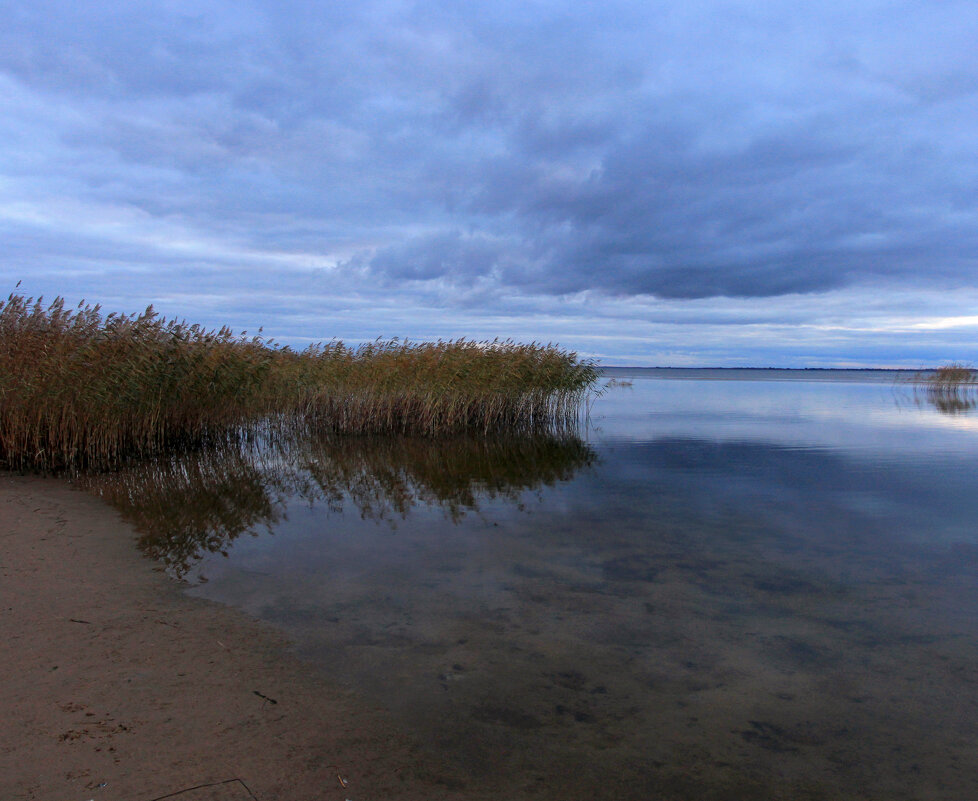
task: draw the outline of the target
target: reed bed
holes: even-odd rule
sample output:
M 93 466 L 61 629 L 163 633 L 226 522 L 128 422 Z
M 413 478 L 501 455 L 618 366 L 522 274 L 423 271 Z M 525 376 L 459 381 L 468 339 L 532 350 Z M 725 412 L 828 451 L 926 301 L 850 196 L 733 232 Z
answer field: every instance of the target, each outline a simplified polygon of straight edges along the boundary
M 974 369 L 960 363 L 950 363 L 934 369 L 928 376 L 926 380 L 928 388 L 944 392 L 960 389 L 975 384 L 978 377 Z
M 598 377 L 595 365 L 555 346 L 504 341 L 476 342 L 465 340 L 413 343 L 392 340 L 351 347 L 337 341 L 298 351 L 224 328 L 213 330 L 158 316 L 151 307 L 140 315 L 103 314 L 100 307 L 83 304 L 71 309 L 59 298 L 46 307 L 43 302 L 12 293 L 0 306 L 0 463 L 9 468 L 50 470 L 68 467 L 113 467 L 128 459 L 160 454 L 168 449 L 248 435 L 247 427 L 276 420 L 282 425 L 300 420 L 334 433 L 403 433 L 433 437 L 469 432 L 555 431 L 574 425 L 581 402 Z
M 313 383 L 320 388 L 308 397 L 306 412 L 327 429 L 338 432 L 419 434 L 433 436 L 479 430 L 483 432 L 561 427 L 576 418 L 581 399 L 598 377 L 595 367 L 554 346 L 495 341 L 483 343 L 462 340 L 417 344 L 394 341 L 371 343 L 353 350 L 336 344 L 306 353 L 321 377 Z
M 965 365 L 957 363 L 950 363 L 919 375 L 914 379 L 915 389 L 922 389 L 927 402 L 944 414 L 957 414 L 973 411 L 978 405 L 978 371 Z

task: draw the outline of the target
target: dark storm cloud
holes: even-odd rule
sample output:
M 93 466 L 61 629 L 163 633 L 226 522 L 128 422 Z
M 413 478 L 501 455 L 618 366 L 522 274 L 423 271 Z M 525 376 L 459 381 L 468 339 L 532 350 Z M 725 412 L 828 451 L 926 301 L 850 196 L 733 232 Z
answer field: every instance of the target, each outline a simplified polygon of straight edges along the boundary
M 917 287 L 974 287 L 978 277 L 978 7 L 969 2 L 775 2 L 736 0 L 580 3 L 514 2 L 368 2 L 352 4 L 289 2 L 0 2 L 0 231 L 6 244 L 0 264 L 8 281 L 34 277 L 44 289 L 61 281 L 97 292 L 128 285 L 124 271 L 153 276 L 154 292 L 198 277 L 213 308 L 224 308 L 253 286 L 274 310 L 312 292 L 335 297 L 337 307 L 382 306 L 394 290 L 418 303 L 417 318 L 427 324 L 433 310 L 484 308 L 507 322 L 535 314 L 585 319 L 578 294 L 615 299 L 620 310 L 661 298 L 673 319 L 689 319 L 671 299 L 762 298 L 788 304 L 797 293 L 825 294 L 841 289 L 912 292 Z M 735 305 L 734 318 L 749 321 L 759 314 Z
M 504 153 L 452 168 L 445 184 L 456 178 L 458 188 L 445 194 L 489 231 L 504 228 L 515 244 L 485 271 L 527 291 L 560 293 L 596 289 L 618 294 L 651 294 L 663 297 L 767 296 L 816 291 L 872 280 L 971 282 L 978 264 L 978 168 L 969 153 L 978 135 L 977 59 L 963 47 L 962 29 L 978 33 L 976 13 L 959 6 L 960 15 L 909 12 L 900 22 L 885 17 L 901 10 L 882 3 L 873 15 L 854 19 L 865 28 L 843 33 L 840 41 L 819 40 L 818 31 L 786 32 L 770 25 L 770 53 L 755 54 L 729 42 L 749 31 L 760 41 L 766 30 L 740 18 L 726 35 L 702 43 L 723 53 L 678 62 L 679 79 L 660 92 L 652 58 L 643 91 L 626 81 L 615 87 L 609 54 L 586 74 L 584 85 L 599 84 L 610 108 L 589 108 L 586 92 L 580 102 L 535 103 L 530 92 L 520 94 L 502 132 Z M 395 257 L 387 250 L 374 261 L 375 270 L 396 279 L 432 274 L 432 262 L 418 257 L 417 248 L 440 238 L 426 234 Z M 443 261 L 446 276 L 457 281 L 478 273 Z M 905 25 L 916 29 L 912 50 L 907 47 Z M 800 39 L 816 54 L 792 53 Z M 625 52 L 625 62 L 641 63 L 638 54 Z
M 368 263 L 371 268 L 409 280 L 421 280 L 446 277 L 466 283 L 474 276 L 488 275 L 501 267 L 507 257 L 507 248 L 483 236 L 464 236 L 458 231 L 413 238 L 405 243 L 385 248 L 373 255 Z
M 777 123 L 716 131 L 704 121 L 673 122 L 673 103 L 636 112 L 638 130 L 610 132 L 595 166 L 582 174 L 562 173 L 559 165 L 533 160 L 538 149 L 517 138 L 523 159 L 509 158 L 482 171 L 467 207 L 492 219 L 510 219 L 522 237 L 517 250 L 534 261 L 522 265 L 516 252 L 502 279 L 534 291 L 565 292 L 593 288 L 624 294 L 648 293 L 666 297 L 765 296 L 816 291 L 871 279 L 972 281 L 978 261 L 978 168 L 966 151 L 978 138 L 978 98 L 970 94 L 957 114 L 974 126 L 974 135 L 940 137 L 931 129 L 949 109 L 905 97 L 853 109 L 851 100 L 834 108 L 800 113 Z

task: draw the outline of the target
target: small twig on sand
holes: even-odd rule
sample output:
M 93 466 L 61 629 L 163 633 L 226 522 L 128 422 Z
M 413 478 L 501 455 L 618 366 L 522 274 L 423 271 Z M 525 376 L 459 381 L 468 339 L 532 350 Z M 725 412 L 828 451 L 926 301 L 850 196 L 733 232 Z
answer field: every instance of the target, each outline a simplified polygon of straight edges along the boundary
M 348 787 L 348 781 L 344 779 L 340 773 L 339 774 L 340 769 L 338 765 L 328 765 L 327 767 L 334 769 L 336 772 L 336 777 L 340 785 L 344 789 Z
M 240 778 L 233 778 L 224 781 L 200 784 L 192 787 L 187 788 L 151 799 L 148 801 L 160 801 L 177 796 L 184 793 L 199 789 L 218 786 L 236 782 L 240 784 L 254 801 L 258 801 L 258 799 L 246 784 Z

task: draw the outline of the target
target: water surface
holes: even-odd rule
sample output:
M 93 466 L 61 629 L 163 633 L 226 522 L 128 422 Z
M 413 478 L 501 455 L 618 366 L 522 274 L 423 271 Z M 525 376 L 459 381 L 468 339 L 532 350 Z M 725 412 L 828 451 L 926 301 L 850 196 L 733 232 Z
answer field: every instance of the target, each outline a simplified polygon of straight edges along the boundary
M 287 630 L 301 652 L 332 677 L 386 708 L 424 748 L 413 780 L 516 799 L 965 799 L 978 787 L 978 491 L 978 420 L 964 407 L 941 411 L 889 371 L 773 371 L 671 376 L 654 371 L 611 371 L 618 384 L 594 402 L 582 435 L 495 442 L 315 438 L 273 443 L 260 441 L 114 476 L 102 489 L 144 532 L 143 547 L 190 583 L 192 593 L 231 604 Z

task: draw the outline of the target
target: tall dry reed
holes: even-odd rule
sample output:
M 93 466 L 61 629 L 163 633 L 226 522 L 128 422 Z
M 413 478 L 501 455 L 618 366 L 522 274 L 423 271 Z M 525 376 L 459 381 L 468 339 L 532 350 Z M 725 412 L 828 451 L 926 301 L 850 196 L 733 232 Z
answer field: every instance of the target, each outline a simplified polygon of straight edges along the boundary
M 565 427 L 575 418 L 581 401 L 598 376 L 594 364 L 551 345 L 458 341 L 427 343 L 380 341 L 352 348 L 336 341 L 299 352 L 222 328 L 215 331 L 158 316 L 151 307 L 139 315 L 103 314 L 100 307 L 83 304 L 68 310 L 60 298 L 49 305 L 12 293 L 0 306 L 0 464 L 19 469 L 49 469 L 79 466 L 109 467 L 129 458 L 155 454 L 175 446 L 241 435 L 243 427 L 270 419 L 310 421 L 325 430 L 344 433 L 406 433 L 435 436 L 472 431 L 544 430 Z

